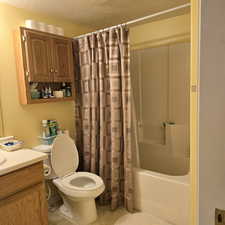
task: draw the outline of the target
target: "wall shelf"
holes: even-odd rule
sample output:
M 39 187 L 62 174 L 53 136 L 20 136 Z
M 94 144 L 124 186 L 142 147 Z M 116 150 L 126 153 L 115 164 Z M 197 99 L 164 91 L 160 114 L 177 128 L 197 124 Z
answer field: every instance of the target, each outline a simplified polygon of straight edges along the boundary
M 43 99 L 45 98 L 41 99 L 32 99 L 29 101 L 29 105 L 30 104 L 45 103 L 56 102 L 71 101 L 75 99 L 72 97 L 64 97 L 62 98 L 51 98 Z
M 74 68 L 72 44 L 72 38 L 52 34 L 31 29 L 21 27 L 15 31 L 14 38 L 16 54 L 18 81 L 21 104 L 29 104 L 53 102 L 59 102 L 73 100 L 74 98 Z M 54 91 L 62 90 L 59 83 L 67 83 L 71 93 L 71 97 L 55 98 L 43 98 L 35 99 L 31 97 L 31 83 L 38 83 L 38 91 L 41 97 L 42 87 L 46 88 L 51 87 L 53 92 Z

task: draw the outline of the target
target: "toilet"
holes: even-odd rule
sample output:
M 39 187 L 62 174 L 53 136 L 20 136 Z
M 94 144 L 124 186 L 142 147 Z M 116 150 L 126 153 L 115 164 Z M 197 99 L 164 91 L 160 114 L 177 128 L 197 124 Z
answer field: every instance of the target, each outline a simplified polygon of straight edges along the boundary
M 79 157 L 77 149 L 75 143 L 67 134 L 63 134 L 56 137 L 53 143 L 51 154 L 51 161 L 52 167 L 57 177 L 58 178 L 53 179 L 53 182 L 59 191 L 64 203 L 60 208 L 60 212 L 67 218 L 71 221 L 84 225 L 89 224 L 93 222 L 97 219 L 97 213 L 96 209 L 95 198 L 97 197 L 104 191 L 105 187 L 103 180 L 98 176 L 92 173 L 84 172 L 76 172 L 79 164 Z

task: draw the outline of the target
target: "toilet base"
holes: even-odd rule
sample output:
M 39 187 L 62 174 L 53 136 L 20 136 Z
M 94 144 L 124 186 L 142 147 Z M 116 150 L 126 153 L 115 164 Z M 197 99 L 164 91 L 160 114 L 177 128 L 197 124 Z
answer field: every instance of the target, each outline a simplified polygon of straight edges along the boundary
M 58 211 L 61 216 L 72 224 L 77 225 L 78 225 L 78 224 L 77 220 L 73 219 L 71 212 L 66 208 L 64 204 L 62 205 L 61 205 Z
M 67 217 L 70 222 L 72 221 L 76 224 L 77 223 L 80 225 L 87 225 L 94 222 L 97 218 L 97 212 L 96 208 L 95 199 L 85 199 L 78 201 L 68 198 L 64 195 L 63 198 L 63 202 L 64 202 L 63 206 L 60 207 L 60 212 L 65 216 L 63 217 Z
M 68 208 L 66 208 L 64 204 L 60 206 L 59 210 L 60 214 L 61 214 L 68 219 L 72 220 L 73 218 L 72 214 Z

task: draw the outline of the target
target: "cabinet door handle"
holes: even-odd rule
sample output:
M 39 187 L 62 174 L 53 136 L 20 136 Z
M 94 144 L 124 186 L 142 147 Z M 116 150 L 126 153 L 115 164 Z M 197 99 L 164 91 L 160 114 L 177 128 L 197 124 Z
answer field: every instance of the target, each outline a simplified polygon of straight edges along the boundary
M 58 71 L 59 70 L 55 69 L 55 73 L 58 73 Z
M 54 71 L 54 69 L 52 68 L 50 68 L 50 72 L 53 73 Z

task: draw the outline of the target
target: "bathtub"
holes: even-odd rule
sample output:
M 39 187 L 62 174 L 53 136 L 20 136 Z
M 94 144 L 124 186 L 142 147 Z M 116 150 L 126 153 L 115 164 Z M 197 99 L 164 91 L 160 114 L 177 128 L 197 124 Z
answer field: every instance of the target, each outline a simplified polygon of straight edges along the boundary
M 187 155 L 181 153 L 182 154 L 176 154 L 169 149 L 166 145 L 154 143 L 150 143 L 145 141 L 141 141 L 139 144 L 139 166 L 137 166 L 147 170 L 148 170 L 163 174 L 178 176 L 182 176 L 188 173 L 189 171 L 190 163 L 190 159 Z
M 189 199 L 190 195 L 190 186 L 189 175 L 177 176 L 167 175 L 139 168 L 135 168 L 134 171 L 135 193 L 135 208 L 139 211 L 151 214 L 160 218 L 161 219 L 174 225 L 189 225 L 189 217 L 190 203 Z

